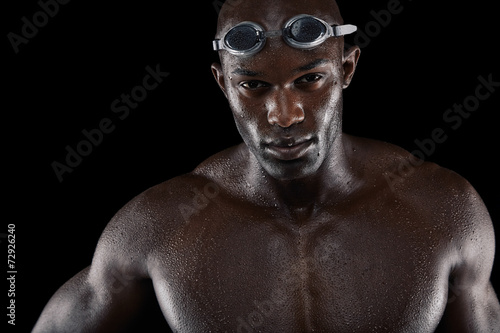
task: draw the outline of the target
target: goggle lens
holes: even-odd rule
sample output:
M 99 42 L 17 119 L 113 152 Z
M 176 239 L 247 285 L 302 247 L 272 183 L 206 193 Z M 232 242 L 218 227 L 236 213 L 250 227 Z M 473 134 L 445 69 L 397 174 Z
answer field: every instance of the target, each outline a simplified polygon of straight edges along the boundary
M 290 27 L 289 33 L 291 38 L 298 42 L 303 43 L 309 43 L 314 41 L 323 36 L 327 32 L 325 26 L 315 19 L 310 17 L 305 17 L 307 18 L 302 18 L 294 22 Z
M 250 26 L 243 25 L 234 28 L 228 32 L 225 38 L 226 44 L 231 48 L 235 50 L 242 51 L 250 49 L 254 47 L 258 42 L 258 38 L 257 33 L 254 27 Z

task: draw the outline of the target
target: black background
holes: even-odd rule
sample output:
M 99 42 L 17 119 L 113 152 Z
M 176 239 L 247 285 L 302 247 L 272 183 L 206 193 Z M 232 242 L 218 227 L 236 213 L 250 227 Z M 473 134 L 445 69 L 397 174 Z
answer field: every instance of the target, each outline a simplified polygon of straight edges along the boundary
M 112 216 L 135 195 L 163 181 L 189 171 L 212 154 L 240 142 L 229 108 L 211 75 L 210 64 L 218 58 L 211 50 L 211 41 L 215 31 L 217 12 L 211 1 L 120 1 L 95 2 L 74 0 L 59 7 L 59 11 L 28 43 L 19 46 L 19 53 L 15 53 L 7 37 L 8 32 L 20 34 L 24 15 L 30 20 L 40 8 L 36 1 L 18 1 L 15 7 L 4 8 L 4 30 L 2 48 L 6 73 L 2 99 L 3 157 L 5 186 L 2 233 L 7 233 L 7 224 L 16 223 L 16 331 L 28 332 L 52 294 L 66 281 L 90 263 L 100 234 Z M 469 180 L 483 198 L 492 216 L 496 229 L 500 229 L 499 184 L 497 155 L 500 88 L 455 131 L 442 120 L 445 111 L 474 93 L 480 75 L 500 82 L 498 32 L 495 3 L 482 0 L 469 2 L 401 0 L 402 12 L 393 16 L 390 24 L 376 32 L 362 48 L 362 56 L 352 85 L 345 93 L 344 128 L 347 133 L 391 142 L 411 151 L 416 150 L 415 139 L 425 140 L 435 128 L 443 128 L 449 137 L 428 159 L 457 172 Z M 54 161 L 64 162 L 67 145 L 74 147 L 83 139 L 82 130 L 96 128 L 103 118 L 110 118 L 116 127 L 71 174 L 65 174 L 63 183 L 59 182 L 51 166 Z M 158 65 L 171 75 L 155 90 L 123 121 L 111 112 L 110 103 L 141 83 L 148 65 L 154 68 Z M 339 0 L 345 21 L 357 25 L 363 32 L 367 23 L 375 19 L 369 12 L 385 9 L 390 1 L 351 2 Z M 492 279 L 496 290 L 500 290 L 499 263 L 497 259 Z M 8 286 L 4 284 L 2 307 L 7 307 L 6 295 Z M 2 251 L 6 259 L 6 242 L 2 239 Z M 345 42 L 354 43 L 351 35 Z

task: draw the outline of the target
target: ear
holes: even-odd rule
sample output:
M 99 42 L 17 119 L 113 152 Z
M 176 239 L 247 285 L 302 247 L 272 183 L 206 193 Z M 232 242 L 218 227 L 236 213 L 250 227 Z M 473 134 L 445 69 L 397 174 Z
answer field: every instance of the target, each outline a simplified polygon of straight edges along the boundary
M 361 51 L 359 47 L 357 46 L 353 46 L 348 50 L 344 52 L 343 64 L 344 72 L 344 80 L 343 89 L 346 89 L 350 84 L 356 68 L 360 55 Z
M 213 63 L 211 67 L 213 75 L 219 86 L 222 91 L 226 97 L 227 98 L 228 97 L 227 94 L 225 86 L 225 80 L 221 64 L 217 63 Z

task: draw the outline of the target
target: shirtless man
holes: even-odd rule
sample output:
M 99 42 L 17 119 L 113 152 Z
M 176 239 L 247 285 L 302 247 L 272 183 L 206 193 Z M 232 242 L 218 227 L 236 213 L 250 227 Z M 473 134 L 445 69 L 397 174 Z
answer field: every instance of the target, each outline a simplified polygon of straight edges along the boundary
M 389 144 L 350 136 L 342 132 L 342 92 L 351 82 L 361 51 L 355 46 L 345 52 L 342 34 L 353 32 L 353 26 L 343 24 L 335 0 L 251 0 L 224 7 L 220 15 L 215 49 L 220 50 L 221 64 L 212 65 L 215 78 L 229 102 L 244 143 L 211 157 L 192 172 L 161 184 L 136 197 L 112 219 L 99 241 L 92 264 L 64 285 L 49 301 L 33 332 L 116 332 L 125 327 L 144 305 L 157 299 L 166 320 L 174 332 L 280 332 L 500 332 L 500 305 L 489 280 L 494 256 L 494 238 L 492 224 L 486 208 L 473 188 L 457 174 L 433 164 L 416 161 L 409 153 Z M 386 177 L 403 163 L 413 166 L 411 172 L 389 186 Z M 338 35 L 321 40 L 315 32 L 330 25 L 339 26 L 332 30 Z M 260 25 L 266 38 L 255 38 Z M 291 27 L 284 33 L 278 32 L 284 27 Z M 248 21 L 259 24 L 238 25 Z

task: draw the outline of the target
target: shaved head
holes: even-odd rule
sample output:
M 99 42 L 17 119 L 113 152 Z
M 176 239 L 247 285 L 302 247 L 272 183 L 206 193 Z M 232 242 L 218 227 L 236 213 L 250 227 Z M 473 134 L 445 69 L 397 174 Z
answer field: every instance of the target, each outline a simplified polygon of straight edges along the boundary
M 335 0 L 239 0 L 237 1 L 226 1 L 219 14 L 216 36 L 216 39 L 220 39 L 232 28 L 241 22 L 248 21 L 254 22 L 260 25 L 267 31 L 277 31 L 281 30 L 286 22 L 293 17 L 302 14 L 310 15 L 321 19 L 325 21 L 330 25 L 343 25 L 344 22 L 337 4 Z M 261 53 L 274 50 L 275 54 L 283 52 L 291 48 L 281 39 L 271 38 L 266 43 L 265 49 Z M 336 39 L 336 41 L 329 40 L 322 47 L 329 45 L 341 58 L 344 46 L 342 37 Z M 237 57 L 232 55 L 227 52 L 219 52 L 221 64 L 225 67 L 225 63 L 237 61 Z
M 226 1 L 221 10 L 219 15 L 216 38 L 219 38 L 232 27 L 243 21 L 252 21 L 266 26 L 266 23 L 274 23 L 276 26 L 268 28 L 279 29 L 290 18 L 299 14 L 307 14 L 315 16 L 324 20 L 331 24 L 339 25 L 343 24 L 343 20 L 335 0 L 241 0 L 234 4 Z

